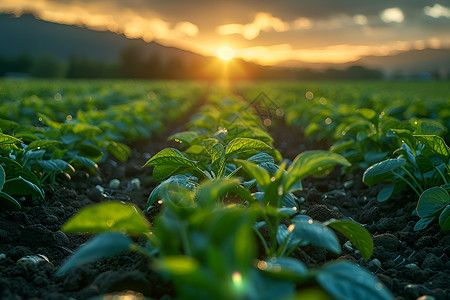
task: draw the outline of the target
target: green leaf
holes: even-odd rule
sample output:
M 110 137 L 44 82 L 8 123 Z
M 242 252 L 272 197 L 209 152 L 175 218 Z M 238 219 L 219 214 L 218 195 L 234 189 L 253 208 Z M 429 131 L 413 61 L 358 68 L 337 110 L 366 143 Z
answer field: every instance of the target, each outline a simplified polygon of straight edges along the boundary
M 414 231 L 419 231 L 424 229 L 437 217 L 433 216 L 429 216 L 429 217 L 422 218 L 416 223 L 414 227 Z
M 0 146 L 21 143 L 22 141 L 12 136 L 6 134 L 0 133 Z
M 235 138 L 227 144 L 225 154 L 227 158 L 228 158 L 234 155 L 245 152 L 255 150 L 268 150 L 272 149 L 270 146 L 263 142 L 259 140 L 247 138 Z
M 174 175 L 182 173 L 187 169 L 183 166 L 175 165 L 156 165 L 153 170 L 152 175 L 153 178 L 158 181 L 161 181 Z
M 50 171 L 58 172 L 62 172 L 66 170 L 70 170 L 75 173 L 75 169 L 67 162 L 63 160 L 59 159 L 53 159 L 51 160 L 39 160 L 37 161 L 40 166 L 44 169 Z
M 221 177 L 225 168 L 225 150 L 223 145 L 219 143 L 217 143 L 212 147 L 211 152 L 211 160 L 212 158 L 211 170 L 215 173 L 216 177 Z
M 415 140 L 411 130 L 403 129 L 391 129 L 392 132 L 394 132 L 396 136 L 397 136 L 413 150 L 416 149 L 417 141 Z
M 357 265 L 349 262 L 340 261 L 329 264 L 322 269 L 317 276 L 317 280 L 321 287 L 325 290 L 332 296 L 337 299 L 358 300 L 362 299 L 367 300 L 389 300 L 394 298 L 387 288 L 370 273 Z
M 3 188 L 3 186 L 5 182 L 6 176 L 6 175 L 5 171 L 1 165 L 0 166 L 0 192 Z
M 34 141 L 31 143 L 26 147 L 26 151 L 29 151 L 39 149 L 46 149 L 50 148 L 54 146 L 58 146 L 63 144 L 62 142 L 54 140 L 37 140 L 39 141 Z
M 5 208 L 7 210 L 21 210 L 21 206 L 19 202 L 11 196 L 8 194 L 0 190 L 0 198 L 0 206 L 1 208 Z
M 271 181 L 270 178 L 269 173 L 264 169 L 250 162 L 244 160 L 240 160 L 236 159 L 235 162 L 241 165 L 250 177 L 254 178 L 263 188 L 263 189 L 269 185 Z
M 176 142 L 185 143 L 189 145 L 193 143 L 199 136 L 197 132 L 193 131 L 182 131 L 184 132 L 179 132 L 169 136 L 168 140 L 175 140 Z
M 371 186 L 388 178 L 393 175 L 390 172 L 403 166 L 406 162 L 406 160 L 402 158 L 396 159 L 388 159 L 381 162 L 373 165 L 366 170 L 363 175 L 363 181 L 366 185 Z
M 293 281 L 300 280 L 306 277 L 308 271 L 305 265 L 300 261 L 294 258 L 288 257 L 282 257 L 278 258 L 275 258 L 258 263 L 259 268 L 267 274 L 273 277 Z
M 4 119 L 0 119 L 0 133 L 2 129 L 4 131 L 12 130 L 17 129 L 15 128 L 19 127 L 21 126 L 17 123 L 16 122 Z
M 262 152 L 258 153 L 259 154 L 254 155 L 247 159 L 247 161 L 257 163 L 255 164 L 268 163 L 274 163 L 274 158 L 270 155 L 266 153 Z
M 434 153 L 448 160 L 450 157 L 450 149 L 446 144 L 444 140 L 440 137 L 435 135 L 415 135 L 413 136 L 428 148 Z
M 191 274 L 197 272 L 199 268 L 199 264 L 197 260 L 191 257 L 180 255 L 173 255 L 169 256 L 166 256 L 155 261 L 155 266 L 157 270 L 169 272 L 174 275 L 186 275 Z
M 417 213 L 421 218 L 430 216 L 437 212 L 450 203 L 450 196 L 448 192 L 444 189 L 440 187 L 435 187 L 428 189 L 422 193 L 419 199 L 417 206 Z
M 196 197 L 196 201 L 199 205 L 203 207 L 207 207 L 219 200 L 236 185 L 239 184 L 239 180 L 235 179 L 230 179 L 220 178 L 208 182 L 204 184 L 197 190 Z
M 133 244 L 130 238 L 126 237 L 120 233 L 115 232 L 113 233 L 103 233 L 97 236 L 79 248 L 62 266 L 56 273 L 57 276 L 60 276 L 67 272 L 84 264 L 96 261 L 102 258 L 114 256 L 120 254 L 127 253 L 131 248 Z
M 350 221 L 345 221 L 338 220 L 334 221 L 330 221 L 325 224 L 329 226 L 338 231 L 348 238 L 356 247 L 360 252 L 362 256 L 367 262 L 373 252 L 373 241 L 369 232 L 365 228 L 358 224 L 354 222 Z
M 123 162 L 126 162 L 131 152 L 131 149 L 127 146 L 125 144 L 114 142 L 111 141 L 108 145 L 106 149 L 107 151 L 111 153 L 114 157 Z
M 131 203 L 113 202 L 107 202 L 93 205 L 81 209 L 78 213 L 68 220 L 61 230 L 68 233 L 77 233 L 81 232 L 92 233 L 96 233 L 108 231 L 118 231 L 129 234 L 140 235 L 147 234 L 150 230 L 150 225 L 149 223 L 138 207 Z
M 62 124 L 54 121 L 51 118 L 44 114 L 38 112 L 37 115 L 43 123 L 50 127 L 51 128 L 57 129 L 61 129 Z
M 88 158 L 81 156 L 76 155 L 74 159 L 80 163 L 82 165 L 92 168 L 97 169 L 98 167 L 98 165 L 92 160 Z
M 444 230 L 450 230 L 450 205 L 447 205 L 445 209 L 442 212 L 439 217 L 439 221 L 440 227 Z
M 315 223 L 311 221 L 301 221 L 299 222 L 295 222 L 294 227 L 292 231 L 293 238 L 298 238 L 311 244 L 317 246 L 322 247 L 328 250 L 337 254 L 341 253 L 340 245 L 336 236 L 333 231 L 328 228 L 320 223 Z
M 162 150 L 156 154 L 146 162 L 144 166 L 167 165 L 181 166 L 196 167 L 196 162 L 188 159 L 178 150 L 173 148 L 167 148 Z
M 342 156 L 338 154 L 327 151 L 318 150 L 316 151 L 310 151 L 304 152 L 297 156 L 287 171 L 283 185 L 284 185 L 284 192 L 289 191 L 292 187 L 305 177 L 335 165 L 340 164 L 346 166 L 352 165 Z
M 33 194 L 38 195 L 43 199 L 45 198 L 44 191 L 39 186 L 32 182 L 26 179 L 21 176 L 18 176 L 18 177 L 10 179 L 4 184 L 3 191 L 8 194 L 15 195 L 28 195 Z
M 157 187 L 153 189 L 149 196 L 147 200 L 147 204 L 146 206 L 147 208 L 151 206 L 157 201 L 161 199 L 161 193 L 164 187 L 167 185 L 171 184 L 183 186 L 185 187 L 189 183 L 188 179 L 189 179 L 187 176 L 183 175 L 175 175 L 160 183 Z
M 392 195 L 394 191 L 395 185 L 394 183 L 390 183 L 382 188 L 377 195 L 377 201 L 380 202 L 384 202 L 388 200 Z

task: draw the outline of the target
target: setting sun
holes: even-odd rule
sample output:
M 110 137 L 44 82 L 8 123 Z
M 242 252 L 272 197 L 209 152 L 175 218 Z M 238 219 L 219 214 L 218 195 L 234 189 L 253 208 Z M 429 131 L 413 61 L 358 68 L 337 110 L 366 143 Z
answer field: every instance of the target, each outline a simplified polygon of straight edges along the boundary
M 225 61 L 228 61 L 235 57 L 235 50 L 227 46 L 221 48 L 216 51 L 216 56 L 221 59 Z

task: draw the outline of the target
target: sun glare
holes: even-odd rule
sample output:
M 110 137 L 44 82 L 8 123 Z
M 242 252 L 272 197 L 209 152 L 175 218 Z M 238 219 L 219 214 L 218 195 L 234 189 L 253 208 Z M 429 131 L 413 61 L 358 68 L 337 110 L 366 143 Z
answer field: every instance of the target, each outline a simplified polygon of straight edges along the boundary
M 235 57 L 235 50 L 227 46 L 221 48 L 216 51 L 216 56 L 221 59 L 225 61 L 228 61 Z

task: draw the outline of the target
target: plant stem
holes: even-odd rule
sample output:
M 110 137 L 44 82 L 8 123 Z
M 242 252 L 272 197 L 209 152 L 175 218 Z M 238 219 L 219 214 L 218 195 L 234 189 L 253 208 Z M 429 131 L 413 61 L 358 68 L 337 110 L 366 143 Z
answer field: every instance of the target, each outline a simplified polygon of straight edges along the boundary
M 394 171 L 392 171 L 393 174 L 397 176 L 408 185 L 413 189 L 416 194 L 420 197 L 421 194 L 417 191 L 417 190 L 411 183 L 398 173 L 397 173 Z
M 406 168 L 402 167 L 402 168 L 405 172 L 415 183 L 419 189 L 421 193 L 424 191 L 422 187 L 418 182 L 416 179 Z

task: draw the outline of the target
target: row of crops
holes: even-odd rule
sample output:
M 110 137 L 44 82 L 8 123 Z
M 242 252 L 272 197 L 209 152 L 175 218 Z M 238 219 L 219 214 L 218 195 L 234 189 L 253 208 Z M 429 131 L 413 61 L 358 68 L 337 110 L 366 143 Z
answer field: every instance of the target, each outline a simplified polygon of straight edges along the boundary
M 0 171 L 0 207 L 6 207 L 10 209 L 20 209 L 20 199 L 24 200 L 23 196 L 31 195 L 35 199 L 44 198 L 44 191 L 42 186 L 44 182 L 54 183 L 56 174 L 64 173 L 68 177 L 78 168 L 85 168 L 94 173 L 98 163 L 106 160 L 110 155 L 122 161 L 126 161 L 130 153 L 130 148 L 124 143 L 140 138 L 149 138 L 165 130 L 163 125 L 174 121 L 192 108 L 207 89 L 204 84 L 185 84 L 170 82 L 147 84 L 149 83 L 106 82 L 70 81 L 72 82 L 26 81 L 6 81 L 1 84 L 0 94 L 1 166 Z
M 19 82 L 25 86 L 18 89 L 16 82 L 3 82 L 0 91 L 0 163 L 1 208 L 18 209 L 30 199 L 37 203 L 45 198 L 43 186 L 57 181 L 57 176 L 68 176 L 79 168 L 92 172 L 109 156 L 125 161 L 130 153 L 127 141 L 148 138 L 164 130 L 164 125 L 184 116 L 205 94 L 208 100 L 190 119 L 185 130 L 169 136 L 179 147 L 163 149 L 151 157 L 143 167 L 153 167 L 153 178 L 161 183 L 148 194 L 146 213 L 163 208 L 151 224 L 135 204 L 115 201 L 105 202 L 83 208 L 63 226 L 62 231 L 69 233 L 90 233 L 96 236 L 85 244 L 56 272 L 55 276 L 64 276 L 85 263 L 133 251 L 150 258 L 152 269 L 171 278 L 179 299 L 389 299 L 394 299 L 388 289 L 369 272 L 353 262 L 340 260 L 311 268 L 293 255 L 298 248 L 310 246 L 325 249 L 336 259 L 342 252 L 338 236 L 343 236 L 357 249 L 361 259 L 369 260 L 373 251 L 372 237 L 364 227 L 350 219 L 319 222 L 302 213 L 302 199 L 295 192 L 303 190 L 302 180 L 310 176 L 327 176 L 336 165 L 342 173 L 365 171 L 363 179 L 367 185 L 383 184 L 377 199 L 382 202 L 405 190 L 413 190 L 420 198 L 417 212 L 421 219 L 414 228 L 420 231 L 436 219 L 443 230 L 450 228 L 449 166 L 450 150 L 441 136 L 446 137 L 450 113 L 442 84 L 406 85 L 417 90 L 410 102 L 394 94 L 398 89 L 382 83 L 346 86 L 342 84 L 299 84 L 287 83 L 241 84 L 236 87 L 244 99 L 228 90 L 200 83 L 62 82 Z M 330 151 L 308 151 L 300 154 L 292 161 L 283 158 L 267 129 L 272 120 L 262 119 L 255 98 L 264 91 L 276 106 L 275 114 L 283 116 L 289 126 L 303 128 L 306 136 L 316 140 L 326 140 L 331 146 Z
M 305 136 L 315 140 L 326 140 L 332 152 L 342 154 L 352 165 L 347 168 L 347 172 L 356 169 L 366 170 L 363 179 L 364 183 L 370 186 L 377 184 L 384 185 L 377 197 L 379 202 L 384 202 L 407 189 L 413 190 L 420 199 L 417 212 L 421 219 L 416 225 L 415 230 L 425 229 L 433 220 L 438 219 L 442 228 L 447 231 L 450 227 L 450 199 L 448 195 L 450 166 L 450 150 L 445 141 L 449 139 L 448 131 L 450 127 L 449 86 L 444 82 L 421 83 L 399 82 L 379 82 L 310 84 L 300 85 L 289 83 L 282 84 L 278 82 L 273 84 L 255 85 L 241 85 L 240 88 L 245 98 L 252 99 L 263 91 L 280 107 L 286 111 L 285 119 L 288 125 L 304 128 Z

